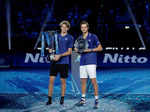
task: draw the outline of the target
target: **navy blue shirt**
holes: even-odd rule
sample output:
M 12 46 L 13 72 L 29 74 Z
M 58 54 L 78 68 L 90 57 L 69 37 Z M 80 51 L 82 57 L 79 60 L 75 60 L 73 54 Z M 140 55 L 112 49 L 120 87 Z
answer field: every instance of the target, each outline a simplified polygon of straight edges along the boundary
M 69 34 L 68 34 L 64 36 L 60 36 L 62 35 L 58 34 L 58 53 L 56 54 L 62 54 L 68 51 L 68 48 L 72 48 L 73 46 L 73 37 Z M 60 58 L 56 63 L 57 64 L 69 64 L 69 56 L 64 56 Z
M 91 52 L 87 53 L 82 53 L 81 56 L 80 61 L 80 65 L 86 65 L 93 64 L 97 64 L 97 53 L 95 52 Z M 95 34 L 89 33 L 88 32 L 88 37 L 87 35 L 86 39 L 88 42 L 88 49 L 93 49 L 98 47 L 99 44 L 100 46 L 100 41 L 99 41 L 97 36 Z M 79 38 L 83 38 L 82 34 Z

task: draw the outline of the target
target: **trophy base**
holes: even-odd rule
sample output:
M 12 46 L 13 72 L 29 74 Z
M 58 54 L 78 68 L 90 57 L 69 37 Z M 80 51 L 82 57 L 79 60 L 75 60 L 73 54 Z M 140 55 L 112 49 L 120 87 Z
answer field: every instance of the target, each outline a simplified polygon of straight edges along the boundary
M 54 56 L 55 55 L 51 54 L 47 56 L 47 59 L 50 61 L 54 61 Z

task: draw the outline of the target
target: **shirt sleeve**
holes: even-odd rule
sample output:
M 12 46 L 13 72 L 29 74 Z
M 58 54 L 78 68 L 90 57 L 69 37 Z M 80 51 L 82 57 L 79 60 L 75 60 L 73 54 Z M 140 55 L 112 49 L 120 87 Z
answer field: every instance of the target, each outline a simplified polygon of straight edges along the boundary
M 95 34 L 94 37 L 94 42 L 96 46 L 96 47 L 101 44 L 97 36 Z
M 68 48 L 73 48 L 73 46 L 74 40 L 72 36 L 70 36 L 69 39 L 68 44 Z

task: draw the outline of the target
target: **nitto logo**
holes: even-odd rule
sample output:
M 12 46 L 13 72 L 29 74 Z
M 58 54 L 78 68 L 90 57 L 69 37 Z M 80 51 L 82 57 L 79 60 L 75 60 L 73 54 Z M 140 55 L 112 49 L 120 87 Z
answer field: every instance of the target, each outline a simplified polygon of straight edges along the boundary
M 148 62 L 148 58 L 144 57 L 138 57 L 135 55 L 132 56 L 126 55 L 125 56 L 121 54 L 115 53 L 116 54 L 105 53 L 104 56 L 103 63 L 130 63 L 137 64 L 135 63 L 143 64 Z M 37 53 L 33 55 L 32 53 L 26 53 L 26 57 L 25 58 L 24 63 L 31 63 L 29 62 L 36 63 L 50 63 L 50 61 L 48 61 L 46 57 L 42 57 L 41 58 L 40 53 Z
M 134 63 L 132 64 L 136 63 L 134 64 L 138 63 L 143 64 L 143 63 L 147 63 L 148 59 L 149 58 L 143 57 L 138 57 L 134 55 L 132 56 L 127 55 L 125 56 L 121 54 L 120 55 L 117 53 L 114 54 L 114 55 L 107 53 L 105 55 L 104 53 L 104 58 L 103 63 L 109 63 L 107 62 L 114 63 Z
M 23 62 L 28 63 L 30 62 L 35 63 L 50 63 L 50 61 L 48 61 L 46 57 L 42 57 L 41 58 L 40 53 L 36 53 L 34 57 L 32 53 L 26 53 L 25 61 Z

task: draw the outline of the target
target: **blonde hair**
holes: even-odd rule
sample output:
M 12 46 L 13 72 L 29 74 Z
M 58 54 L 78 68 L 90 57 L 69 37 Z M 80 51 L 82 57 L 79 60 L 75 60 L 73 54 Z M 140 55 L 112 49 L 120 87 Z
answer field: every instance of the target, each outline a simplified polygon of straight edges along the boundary
M 59 26 L 61 27 L 64 23 L 70 30 L 70 25 L 69 21 L 63 20 L 65 21 L 60 22 Z

